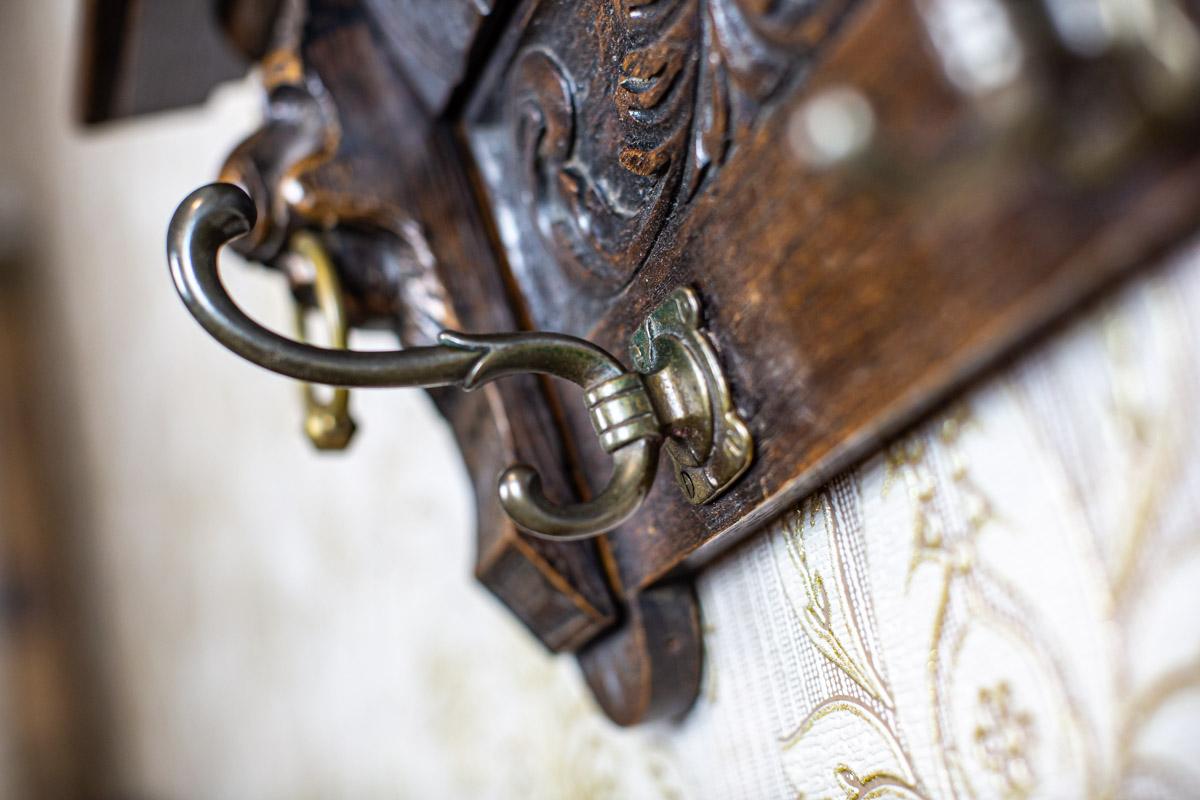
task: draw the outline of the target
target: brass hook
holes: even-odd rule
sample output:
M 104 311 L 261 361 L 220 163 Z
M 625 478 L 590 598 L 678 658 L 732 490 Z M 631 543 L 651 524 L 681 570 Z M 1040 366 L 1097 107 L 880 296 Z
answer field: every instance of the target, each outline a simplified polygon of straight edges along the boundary
M 314 272 L 312 284 L 317 303 L 329 333 L 330 347 L 344 351 L 348 346 L 348 326 L 340 282 L 327 251 L 316 236 L 306 231 L 297 231 L 290 239 L 290 250 L 300 256 L 312 266 Z M 304 410 L 303 430 L 310 441 L 320 451 L 346 450 L 358 427 L 349 412 L 350 391 L 343 387 L 334 388 L 331 398 L 323 401 L 318 397 L 313 383 L 303 382 L 302 387 Z M 306 309 L 298 302 L 295 308 L 295 330 L 298 340 L 306 341 Z
M 217 255 L 220 247 L 252 230 L 257 213 L 249 196 L 233 184 L 216 183 L 195 190 L 180 204 L 170 223 L 167 240 L 168 261 L 174 285 L 189 311 L 207 332 L 233 352 L 262 367 L 300 381 L 340 387 L 429 387 L 455 385 L 467 391 L 502 376 L 534 372 L 570 380 L 584 389 L 595 429 L 615 465 L 607 487 L 591 501 L 565 506 L 555 505 L 544 495 L 539 477 L 529 465 L 508 467 L 499 480 L 499 495 L 506 512 L 521 527 L 544 538 L 583 539 L 611 530 L 632 515 L 646 497 L 655 476 L 662 426 L 640 375 L 627 371 L 612 355 L 584 340 L 552 332 L 478 335 L 442 332 L 438 345 L 391 351 L 358 351 L 323 348 L 281 337 L 252 320 L 234 303 L 219 279 Z

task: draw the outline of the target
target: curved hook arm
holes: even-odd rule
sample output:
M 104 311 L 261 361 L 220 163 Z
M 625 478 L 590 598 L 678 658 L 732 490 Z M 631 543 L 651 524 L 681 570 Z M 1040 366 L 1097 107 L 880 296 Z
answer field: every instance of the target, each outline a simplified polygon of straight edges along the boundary
M 253 321 L 234 303 L 219 279 L 217 253 L 222 246 L 252 230 L 257 215 L 251 197 L 233 184 L 217 183 L 196 189 L 178 206 L 168 228 L 167 251 L 171 275 L 178 293 L 191 314 L 208 333 L 233 352 L 259 366 L 300 381 L 335 386 L 362 387 L 443 386 L 459 383 L 477 358 L 473 353 L 442 347 L 419 347 L 390 352 L 372 352 L 327 349 L 284 338 Z
M 216 183 L 194 190 L 178 207 L 168 228 L 167 253 L 172 280 L 186 307 L 206 331 L 231 351 L 266 369 L 304 382 L 353 387 L 430 387 L 456 385 L 467 391 L 506 375 L 535 372 L 570 380 L 600 398 L 592 404 L 593 420 L 615 462 L 608 486 L 592 501 L 559 507 L 546 498 L 535 470 L 523 464 L 508 468 L 500 478 L 499 491 L 503 507 L 518 525 L 536 535 L 562 539 L 588 538 L 612 529 L 631 516 L 645 498 L 654 479 L 661 435 L 640 379 L 625 370 L 614 357 L 589 342 L 562 334 L 534 333 L 476 335 L 442 332 L 438 345 L 391 351 L 357 351 L 328 349 L 290 340 L 259 325 L 238 308 L 223 286 L 218 273 L 218 251 L 222 246 L 253 229 L 255 208 L 248 195 L 232 184 Z M 615 401 L 605 386 L 621 386 Z

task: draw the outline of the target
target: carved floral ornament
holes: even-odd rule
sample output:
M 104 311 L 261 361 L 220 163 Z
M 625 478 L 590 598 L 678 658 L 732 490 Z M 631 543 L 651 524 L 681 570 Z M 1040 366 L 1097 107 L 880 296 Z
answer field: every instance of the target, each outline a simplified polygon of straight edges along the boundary
M 775 96 L 813 56 L 816 47 L 842 17 L 853 0 L 613 0 L 596 13 L 594 50 L 599 64 L 574 67 L 572 54 L 534 43 L 519 54 L 510 76 L 508 111 L 532 219 L 555 256 L 614 291 L 624 285 L 641 266 L 671 213 L 691 202 L 737 148 Z M 597 135 L 599 129 L 619 143 L 616 149 L 596 142 L 610 137 Z

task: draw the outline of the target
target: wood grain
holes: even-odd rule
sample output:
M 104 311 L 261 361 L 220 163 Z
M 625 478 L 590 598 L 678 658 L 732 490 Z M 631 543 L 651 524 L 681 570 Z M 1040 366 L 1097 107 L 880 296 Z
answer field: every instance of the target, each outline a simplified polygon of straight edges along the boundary
M 580 335 L 620 355 L 644 317 L 679 285 L 695 288 L 739 410 L 756 437 L 756 461 L 730 491 L 706 506 L 689 505 L 664 472 L 642 510 L 626 525 L 593 544 L 546 543 L 517 533 L 495 499 L 495 476 L 515 460 L 538 466 L 558 502 L 586 496 L 608 468 L 577 392 L 530 377 L 506 381 L 473 395 L 431 394 L 457 435 L 478 498 L 478 575 L 549 648 L 577 651 L 586 679 L 607 714 L 622 725 L 678 714 L 698 688 L 703 643 L 688 574 L 820 486 L 1088 298 L 1195 230 L 1200 209 L 1199 103 L 1193 89 L 1170 109 L 1146 109 L 1128 51 L 1113 59 L 1078 59 L 1049 44 L 1046 20 L 1026 20 L 1031 4 L 1008 4 L 1028 56 L 1011 91 L 990 97 L 956 82 L 916 0 L 496 0 L 315 0 L 292 32 L 275 30 L 276 49 L 264 60 L 271 96 L 265 128 L 236 151 L 230 165 L 257 195 L 264 227 L 241 247 L 273 264 L 294 225 L 319 230 L 334 253 L 354 324 L 391 327 L 405 345 L 428 343 L 441 326 L 477 332 L 542 329 Z M 847 88 L 869 109 L 873 132 L 861 157 L 832 168 L 816 162 L 796 134 L 812 102 Z
M 516 0 L 365 0 L 365 6 L 378 28 L 389 53 L 400 66 L 408 82 L 430 115 L 441 115 L 450 104 L 459 85 L 474 67 L 474 61 L 487 55 L 493 33 L 501 27 Z
M 903 158 L 947 159 L 974 130 L 973 108 L 946 80 L 912 4 L 905 2 L 859 3 L 795 82 L 732 132 L 720 170 L 709 170 L 694 198 L 679 190 L 643 264 L 616 294 L 581 314 L 576 303 L 538 303 L 545 291 L 540 275 L 562 269 L 524 248 L 518 235 L 509 243 L 515 281 L 528 296 L 539 326 L 583 335 L 619 353 L 640 321 L 677 285 L 696 286 L 740 409 L 759 447 L 754 465 L 732 490 L 709 506 L 691 506 L 663 479 L 632 524 L 608 536 L 624 590 L 647 587 L 682 567 L 696 567 L 850 465 L 1052 318 L 1195 228 L 1200 203 L 1200 168 L 1192 136 L 1166 141 L 1124 160 L 1119 169 L 1090 182 L 1065 174 L 1051 158 L 1021 151 L 979 175 L 965 171 L 960 184 L 905 187 L 902 191 L 847 171 L 820 171 L 808 165 L 789 144 L 789 121 L 806 100 L 830 87 L 855 86 L 873 106 L 883 141 Z M 501 138 L 481 101 L 480 131 L 473 140 L 486 174 L 505 162 L 495 157 Z M 592 126 L 600 134 L 592 149 L 619 165 L 624 141 L 616 130 Z M 604 463 L 589 445 L 585 418 L 574 414 L 576 433 L 597 475 Z M 563 33 L 563 49 L 550 47 L 548 61 L 571 63 L 579 33 Z M 490 197 L 505 216 L 529 215 L 500 187 Z M 621 85 L 623 65 L 611 64 L 595 82 Z M 545 29 L 533 19 L 530 47 L 546 53 Z M 524 134 L 510 123 L 510 146 L 519 153 Z M 606 105 L 612 98 L 591 90 L 586 104 Z M 601 113 L 617 121 L 621 112 L 609 106 Z
M 507 331 L 518 327 L 451 130 L 425 112 L 392 61 L 364 9 L 347 0 L 314 0 L 292 31 L 276 31 L 276 49 L 268 57 L 269 110 L 264 126 L 233 151 L 223 175 L 248 187 L 260 210 L 260 226 L 237 246 L 251 258 L 280 266 L 288 231 L 299 225 L 319 232 L 339 270 L 353 324 L 390 327 L 404 346 L 431 344 L 440 329 Z M 556 404 L 536 378 L 513 379 L 468 395 L 442 390 L 429 392 L 457 436 L 477 498 L 477 575 L 549 649 L 573 650 L 616 622 L 616 609 L 594 542 L 548 542 L 521 535 L 499 506 L 495 479 L 502 469 L 518 461 L 534 465 L 548 478 L 548 489 L 561 496 L 575 496 L 574 468 Z M 284 202 L 283 184 L 294 187 Z

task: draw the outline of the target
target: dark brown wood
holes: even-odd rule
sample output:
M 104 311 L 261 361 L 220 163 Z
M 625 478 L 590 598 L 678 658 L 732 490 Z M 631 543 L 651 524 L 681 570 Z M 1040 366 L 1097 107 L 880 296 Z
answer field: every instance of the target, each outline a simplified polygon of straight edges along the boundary
M 703 659 L 703 643 L 698 606 L 690 582 L 678 582 L 653 587 L 629 596 L 625 605 L 627 615 L 620 626 L 590 643 L 579 652 L 579 662 L 588 685 L 601 708 L 616 723 L 625 726 L 681 716 L 690 708 L 699 692 Z
M 1164 104 L 1144 93 L 1136 48 L 1102 59 L 1076 59 L 1056 44 L 1038 3 L 1007 3 L 1026 56 L 1010 89 L 991 95 L 952 76 L 924 16 L 935 3 L 912 0 L 287 0 L 276 15 L 263 65 L 270 101 L 265 126 L 233 153 L 225 175 L 248 186 L 260 208 L 260 226 L 239 248 L 277 267 L 290 229 L 317 229 L 336 258 L 353 324 L 391 327 L 405 345 L 427 344 L 442 326 L 473 331 L 554 330 L 583 336 L 618 354 L 648 313 L 679 285 L 696 289 L 738 408 L 756 437 L 756 461 L 731 490 L 708 505 L 690 506 L 665 474 L 633 521 L 593 544 L 552 544 L 517 533 L 496 501 L 495 475 L 515 460 L 538 466 L 558 501 L 586 496 L 607 468 L 576 392 L 535 379 L 510 380 L 470 396 L 431 393 L 458 437 L 478 499 L 478 576 L 549 648 L 577 652 L 587 680 L 607 714 L 623 725 L 679 713 L 689 705 L 700 680 L 701 640 L 688 574 L 844 469 L 1069 309 L 1195 229 L 1200 212 L 1199 96 L 1191 79 Z M 859 158 L 832 167 L 817 163 L 797 136 L 798 122 L 817 99 L 848 87 L 869 111 L 873 132 Z M 251 52 L 264 37 L 261 25 L 242 23 L 238 40 Z
M 267 123 L 234 151 L 222 174 L 248 188 L 261 212 L 255 232 L 236 246 L 253 259 L 276 264 L 292 227 L 304 226 L 320 231 L 340 271 L 351 319 L 357 324 L 388 325 L 407 346 L 431 344 L 440 329 L 503 331 L 518 328 L 456 146 L 448 129 L 426 115 L 391 61 L 368 17 L 349 3 L 317 0 L 273 35 L 277 46 L 264 60 L 270 98 Z M 495 479 L 503 468 L 518 461 L 538 466 L 558 496 L 575 496 L 572 465 L 556 403 L 535 378 L 511 380 L 467 395 L 442 390 L 430 393 L 457 435 L 476 492 L 478 528 L 477 576 L 552 650 L 573 650 L 616 622 L 616 610 L 594 542 L 548 542 L 521 535 L 499 507 Z M 293 186 L 285 201 L 282 187 L 285 181 Z
M 488 55 L 492 38 L 502 27 L 516 0 L 364 0 L 364 5 L 372 17 L 391 56 L 400 65 L 405 77 L 429 113 L 439 115 L 451 104 L 455 91 L 479 61 Z
M 216 84 L 245 75 L 250 64 L 221 33 L 214 4 L 192 0 L 85 0 L 78 94 L 79 119 L 89 125 L 128 116 L 183 107 L 202 102 Z M 243 10 L 235 17 L 244 42 L 248 39 L 251 14 Z M 247 7 L 261 0 L 240 0 L 240 5 Z M 259 16 L 267 16 L 272 10 L 266 7 Z
M 663 479 L 633 523 L 609 536 L 622 585 L 629 591 L 650 585 L 683 566 L 695 567 L 810 492 L 1054 316 L 1195 227 L 1200 205 L 1200 168 L 1192 137 L 1129 153 L 1103 175 L 1069 175 L 1054 156 L 1015 148 L 986 170 L 963 168 L 957 182 L 897 187 L 889 177 L 811 168 L 789 144 L 789 121 L 806 100 L 831 87 L 855 86 L 874 107 L 880 138 L 896 159 L 935 174 L 938 162 L 958 157 L 977 133 L 976 107 L 947 80 L 911 2 L 824 3 L 810 16 L 805 3 L 765 5 L 735 1 L 543 3 L 510 38 L 467 128 L 493 203 L 510 223 L 504 233 L 513 279 L 528 300 L 535 326 L 582 335 L 619 352 L 647 313 L 680 284 L 698 288 L 738 404 L 758 443 L 756 463 L 730 492 L 707 506 L 691 506 Z M 587 447 L 587 419 L 574 417 L 578 440 Z M 1098 132 L 1056 131 L 1066 141 Z
M 489 191 L 488 202 L 504 212 L 500 231 L 514 279 L 528 305 L 534 327 L 578 333 L 590 331 L 639 275 L 668 222 L 722 169 L 734 145 L 754 123 L 762 108 L 809 62 L 850 5 L 846 0 L 778 3 L 772 12 L 747 12 L 741 8 L 773 5 L 739 0 L 549 0 L 527 4 L 489 64 L 489 72 L 470 105 L 466 130 Z

